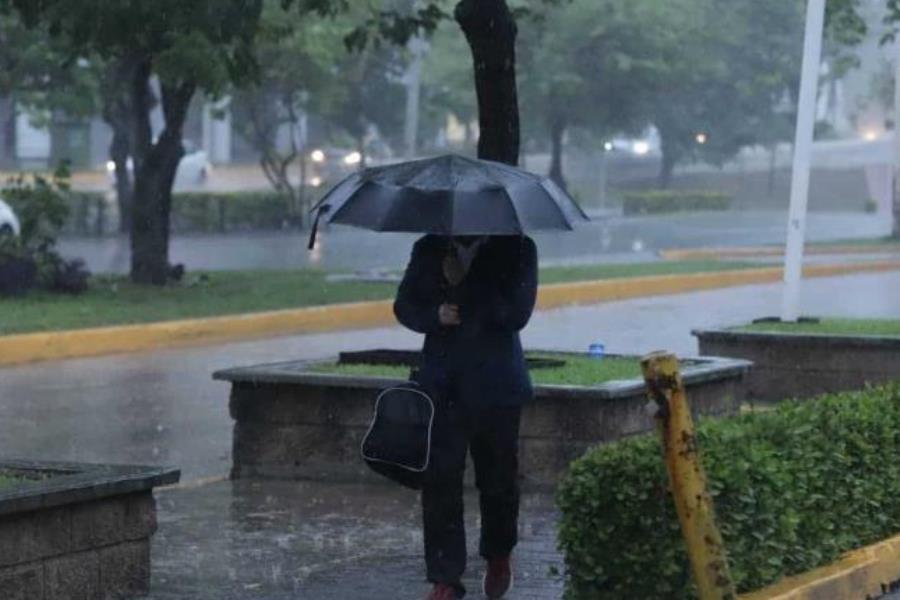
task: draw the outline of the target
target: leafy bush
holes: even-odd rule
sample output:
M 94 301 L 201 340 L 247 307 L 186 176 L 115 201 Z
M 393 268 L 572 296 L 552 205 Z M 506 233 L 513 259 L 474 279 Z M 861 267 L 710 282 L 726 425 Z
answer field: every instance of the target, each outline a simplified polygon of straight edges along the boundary
M 37 266 L 34 259 L 20 248 L 10 243 L 6 240 L 0 240 L 0 296 L 15 296 L 23 294 L 35 286 L 37 279 Z
M 50 179 L 36 174 L 30 177 L 21 174 L 9 179 L 1 194 L 19 216 L 21 228 L 20 235 L 0 238 L 0 294 L 21 294 L 38 285 L 51 291 L 61 291 L 69 293 L 80 293 L 87 288 L 89 274 L 82 261 L 68 261 L 61 257 L 55 249 L 58 234 L 66 222 L 69 212 L 68 200 L 70 192 L 68 168 L 64 165 L 58 169 Z
M 12 208 L 19 218 L 21 232 L 15 243 L 33 252 L 43 247 L 54 246 L 56 237 L 65 223 L 69 213 L 69 206 L 65 198 L 70 190 L 68 179 L 69 175 L 67 167 L 63 166 L 49 179 L 40 175 L 27 176 L 22 173 L 10 178 L 2 191 L 2 197 Z
M 251 191 L 247 192 L 195 192 L 177 193 L 173 195 L 172 216 L 172 228 L 176 231 L 216 231 L 266 229 L 280 229 L 289 220 L 288 201 L 286 197 L 273 191 Z
M 88 289 L 89 281 L 91 275 L 82 259 L 67 260 L 54 251 L 47 251 L 38 255 L 37 268 L 38 276 L 37 280 L 41 287 L 50 291 L 71 294 L 79 294 L 84 292 Z
M 628 191 L 623 194 L 623 211 L 625 215 L 667 213 L 689 211 L 703 211 L 726 210 L 730 207 L 732 198 L 729 194 L 723 192 L 698 190 L 647 190 L 643 191 Z
M 773 411 L 702 423 L 697 431 L 702 457 L 738 592 L 758 589 L 783 577 L 830 563 L 846 551 L 900 533 L 900 383 L 885 387 L 783 404 Z M 695 597 L 687 560 L 656 436 L 644 436 L 594 448 L 574 462 L 557 495 L 562 512 L 559 537 L 566 563 L 566 599 L 587 600 L 631 598 L 676 600 Z

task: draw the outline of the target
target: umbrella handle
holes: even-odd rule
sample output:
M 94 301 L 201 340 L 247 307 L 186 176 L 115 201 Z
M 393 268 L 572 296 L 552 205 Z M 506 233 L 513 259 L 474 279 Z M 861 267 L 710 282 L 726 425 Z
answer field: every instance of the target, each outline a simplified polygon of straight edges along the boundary
M 314 246 L 319 224 L 320 217 L 325 213 L 329 211 L 330 207 L 329 205 L 322 205 L 317 211 L 312 226 L 308 244 L 308 250 L 312 250 Z

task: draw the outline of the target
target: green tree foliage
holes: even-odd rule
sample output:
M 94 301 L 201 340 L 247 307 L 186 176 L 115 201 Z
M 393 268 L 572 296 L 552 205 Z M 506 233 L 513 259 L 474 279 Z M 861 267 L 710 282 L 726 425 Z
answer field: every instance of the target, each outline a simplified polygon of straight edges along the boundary
M 131 235 L 132 257 L 131 278 L 140 283 L 165 284 L 169 270 L 168 251 L 171 191 L 177 166 L 184 153 L 182 131 L 190 101 L 199 89 L 212 96 L 219 94 L 231 83 L 245 83 L 255 72 L 252 48 L 263 1 L 228 0 L 185 2 L 178 0 L 133 0 L 111 3 L 100 0 L 86 0 L 76 3 L 59 0 L 8 0 L 29 26 L 46 29 L 62 41 L 73 59 L 95 56 L 120 66 L 120 90 L 128 90 L 129 146 L 134 165 L 134 205 Z M 151 126 L 150 112 L 155 102 L 150 88 L 153 77 L 159 82 L 159 99 L 165 119 L 163 130 L 155 136 Z
M 326 19 L 312 18 L 274 0 L 266 3 L 254 49 L 259 71 L 252 84 L 235 90 L 232 105 L 238 131 L 259 152 L 262 169 L 276 191 L 285 195 L 293 220 L 301 225 L 307 202 L 304 189 L 308 148 L 304 147 L 303 122 L 308 115 L 326 124 L 337 137 L 350 138 L 365 158 L 364 143 L 370 128 L 374 127 L 386 133 L 393 133 L 400 125 L 403 88 L 400 83 L 403 65 L 401 50 L 395 46 L 376 44 L 374 39 L 364 49 L 350 50 L 344 40 L 362 17 L 353 11 Z M 291 173 L 300 168 L 299 186 Z
M 663 3 L 647 0 L 577 0 L 540 12 L 541 19 L 522 22 L 522 104 L 530 126 L 544 128 L 552 150 L 551 176 L 562 182 L 561 153 L 563 132 L 572 127 L 593 131 L 598 140 L 615 133 L 631 132 L 653 124 L 660 133 L 662 150 L 660 185 L 667 186 L 675 165 L 699 159 L 718 165 L 733 157 L 742 146 L 753 144 L 768 146 L 790 137 L 794 118 L 793 109 L 801 57 L 805 2 L 774 0 L 674 0 Z M 827 59 L 837 77 L 853 64 L 842 49 L 861 40 L 866 28 L 857 11 L 857 0 L 830 0 L 827 5 Z
M 473 85 L 473 76 L 471 66 L 467 60 L 463 60 L 468 51 L 465 41 L 455 24 L 443 23 L 431 36 L 429 49 L 424 58 L 422 73 L 422 106 L 423 110 L 422 129 L 435 131 L 447 124 L 447 115 L 453 115 L 465 129 L 463 144 L 467 147 L 473 144 L 473 129 L 470 124 L 477 119 L 477 102 Z
M 550 139 L 551 147 L 551 177 L 562 185 L 562 147 L 564 132 L 573 127 L 591 131 L 598 140 L 618 132 L 639 130 L 647 124 L 646 108 L 639 100 L 658 78 L 664 66 L 654 44 L 660 34 L 661 20 L 668 14 L 662 13 L 654 24 L 652 11 L 660 12 L 661 4 L 648 2 L 599 1 L 576 0 L 569 4 L 549 8 L 535 18 L 523 21 L 521 85 L 526 126 L 532 135 L 538 135 L 538 130 Z
M 261 168 L 274 189 L 285 197 L 290 217 L 301 224 L 305 211 L 306 150 L 303 127 L 305 115 L 311 112 L 316 114 L 335 102 L 337 79 L 331 69 L 338 53 L 347 54 L 342 41 L 347 29 L 328 19 L 309 19 L 300 12 L 284 8 L 280 1 L 269 1 L 265 5 L 254 49 L 259 71 L 251 85 L 234 89 L 231 106 L 237 132 L 258 151 Z M 296 184 L 291 171 L 300 164 L 300 182 Z M 284 131 L 288 133 L 286 143 L 280 138 Z

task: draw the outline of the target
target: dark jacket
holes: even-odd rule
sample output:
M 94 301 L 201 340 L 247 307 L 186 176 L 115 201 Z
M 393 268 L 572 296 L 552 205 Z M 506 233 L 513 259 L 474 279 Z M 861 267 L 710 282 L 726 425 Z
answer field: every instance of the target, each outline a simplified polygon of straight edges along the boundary
M 528 323 L 534 307 L 537 288 L 537 256 L 534 242 L 526 236 L 491 236 L 480 248 L 464 280 L 457 286 L 449 286 L 443 276 L 442 262 L 450 243 L 447 237 L 428 235 L 417 241 L 394 303 L 394 312 L 400 322 L 411 330 L 425 334 L 424 356 L 419 375 L 420 382 L 437 394 L 451 392 L 455 400 L 477 407 L 504 406 L 519 406 L 531 397 L 532 389 L 518 332 Z M 444 302 L 460 305 L 461 326 L 441 326 L 437 309 Z

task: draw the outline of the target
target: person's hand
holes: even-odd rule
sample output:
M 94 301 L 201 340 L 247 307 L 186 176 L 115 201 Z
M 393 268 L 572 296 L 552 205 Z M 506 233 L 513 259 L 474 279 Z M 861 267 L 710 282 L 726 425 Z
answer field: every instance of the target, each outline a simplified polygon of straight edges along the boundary
M 459 309 L 457 305 L 444 303 L 440 305 L 438 310 L 440 323 L 444 326 L 457 326 L 461 324 L 461 320 L 459 314 Z

